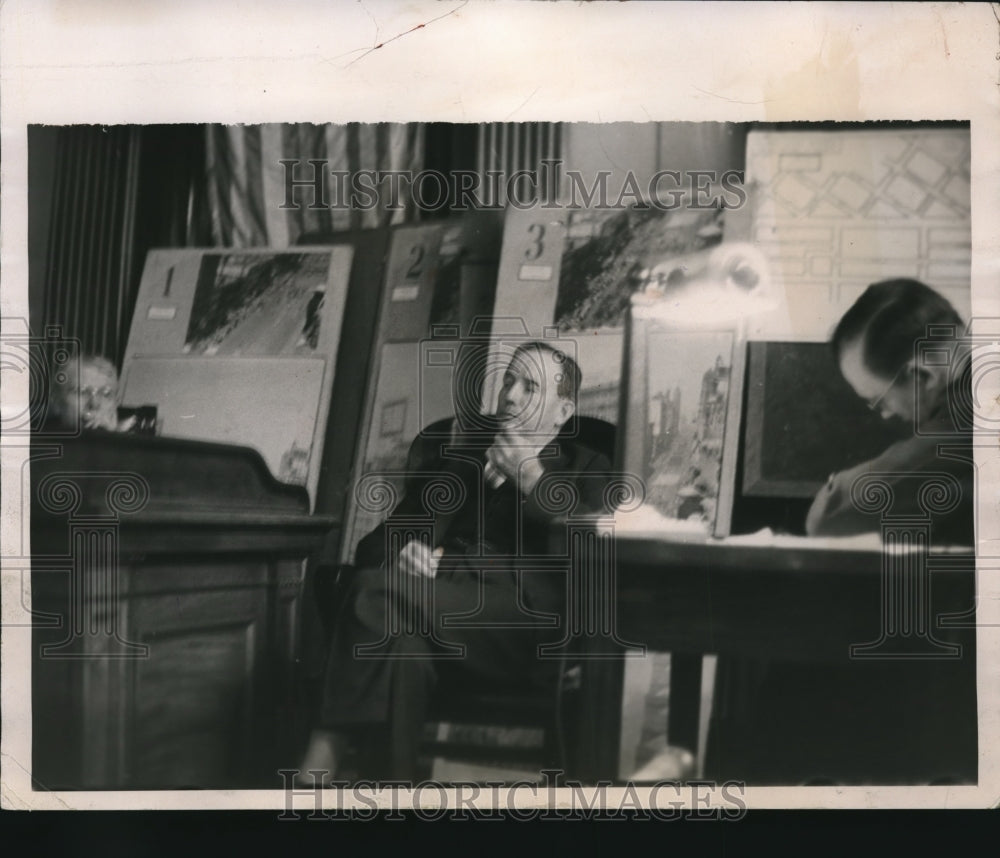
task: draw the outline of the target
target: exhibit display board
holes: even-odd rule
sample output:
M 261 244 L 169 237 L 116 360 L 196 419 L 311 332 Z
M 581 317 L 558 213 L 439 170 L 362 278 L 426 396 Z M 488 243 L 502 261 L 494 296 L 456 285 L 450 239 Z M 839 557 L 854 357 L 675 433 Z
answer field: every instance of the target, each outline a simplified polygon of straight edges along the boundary
M 904 422 L 887 421 L 867 407 L 841 375 L 828 343 L 774 342 L 752 342 L 748 344 L 747 410 L 744 437 L 743 495 L 749 496 L 813 498 L 830 474 L 876 457 L 893 443 L 905 438 L 909 428 Z
M 122 403 L 124 407 L 155 406 L 158 435 L 250 445 L 259 451 L 278 480 L 306 486 L 314 502 L 352 255 L 351 247 L 338 246 L 288 251 L 238 249 L 176 249 L 151 251 L 147 257 L 122 369 Z
M 626 389 L 622 405 L 623 466 L 627 472 L 638 476 L 645 485 L 646 503 L 666 521 L 684 523 L 696 537 L 729 535 L 735 486 L 746 346 L 739 320 L 715 323 L 709 318 L 699 325 L 674 318 L 669 300 L 644 295 L 635 295 L 629 317 L 627 353 Z
M 971 230 L 971 154 L 969 126 L 910 128 L 848 128 L 832 131 L 787 129 L 751 130 L 747 137 L 746 174 L 752 224 L 750 238 L 768 258 L 783 305 L 773 314 L 761 317 L 749 332 L 750 339 L 825 341 L 837 321 L 868 284 L 887 278 L 912 277 L 942 293 L 966 320 L 970 316 Z
M 499 212 L 472 212 L 463 217 L 421 225 L 393 229 L 382 287 L 382 302 L 372 346 L 371 369 L 359 437 L 359 445 L 341 547 L 342 560 L 351 562 L 358 541 L 379 524 L 389 510 L 366 495 L 364 477 L 383 476 L 401 497 L 409 447 L 419 432 L 435 422 L 478 406 L 481 383 L 477 374 L 489 341 L 500 234 Z M 473 376 L 461 372 L 464 366 Z
M 512 337 L 546 338 L 555 335 L 581 366 L 582 382 L 577 405 L 578 414 L 618 422 L 620 380 L 623 366 L 624 329 L 630 296 L 655 284 L 686 278 L 688 256 L 717 244 L 722 240 L 724 211 L 713 206 L 699 208 L 678 204 L 671 207 L 585 208 L 547 204 L 524 210 L 511 208 L 507 213 L 496 298 L 494 332 L 507 328 Z M 505 364 L 504 357 L 517 343 L 495 343 L 491 365 Z M 495 401 L 500 375 L 484 390 L 483 409 L 489 412 Z

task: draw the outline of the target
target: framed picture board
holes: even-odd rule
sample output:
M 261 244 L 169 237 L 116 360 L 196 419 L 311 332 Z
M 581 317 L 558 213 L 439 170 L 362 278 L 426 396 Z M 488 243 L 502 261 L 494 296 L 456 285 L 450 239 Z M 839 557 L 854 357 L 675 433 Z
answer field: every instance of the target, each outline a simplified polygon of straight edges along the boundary
M 557 334 L 579 364 L 583 378 L 577 405 L 578 413 L 615 423 L 618 418 L 626 318 L 631 295 L 646 288 L 651 280 L 667 276 L 674 265 L 682 265 L 684 256 L 713 247 L 723 239 L 723 210 L 677 206 L 663 210 L 648 206 L 631 208 L 587 208 L 546 204 L 529 209 L 510 209 L 506 216 L 494 314 L 494 329 L 503 327 L 537 340 Z M 484 388 L 483 411 L 488 412 L 495 402 L 500 373 Z M 499 352 L 491 359 L 491 365 L 501 363 Z
M 305 485 L 314 503 L 352 256 L 350 246 L 286 250 L 256 249 L 155 249 L 148 254 L 131 327 L 122 373 L 123 407 L 156 406 L 159 434 L 256 447 L 278 480 Z
M 462 217 L 392 230 L 376 332 L 372 342 L 371 366 L 351 484 L 356 487 L 364 475 L 381 472 L 401 491 L 409 447 L 422 428 L 461 412 L 465 398 L 478 408 L 479 390 L 464 397 L 457 394 L 456 374 L 463 362 L 456 357 L 488 346 L 500 239 L 500 220 L 497 212 L 472 212 Z M 385 512 L 364 509 L 353 492 L 349 498 L 341 547 L 341 561 L 351 562 L 359 540 L 378 525 Z
M 644 480 L 647 504 L 668 520 L 689 524 L 694 532 L 704 531 L 706 536 L 726 536 L 730 530 L 738 451 L 738 438 L 745 366 L 745 345 L 740 323 L 684 325 L 671 316 L 671 300 L 650 301 L 634 297 L 628 319 L 626 390 L 622 402 L 621 460 L 624 470 Z
M 902 437 L 901 430 L 868 409 L 843 379 L 827 342 L 756 341 L 748 344 L 748 389 L 744 439 L 743 495 L 761 497 L 812 498 L 830 474 L 875 457 Z

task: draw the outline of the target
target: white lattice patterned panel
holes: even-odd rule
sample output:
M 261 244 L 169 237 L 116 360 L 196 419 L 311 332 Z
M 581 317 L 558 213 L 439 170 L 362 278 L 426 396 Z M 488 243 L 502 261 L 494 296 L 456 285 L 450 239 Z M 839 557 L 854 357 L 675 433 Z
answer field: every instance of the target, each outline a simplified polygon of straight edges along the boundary
M 892 277 L 916 277 L 946 295 L 966 319 L 970 308 L 970 140 L 967 128 L 926 128 L 804 131 L 755 131 L 748 134 L 746 170 L 752 205 L 752 238 L 768 257 L 776 285 L 785 292 L 786 307 L 757 321 L 751 336 L 760 339 L 826 340 L 835 322 L 869 283 Z

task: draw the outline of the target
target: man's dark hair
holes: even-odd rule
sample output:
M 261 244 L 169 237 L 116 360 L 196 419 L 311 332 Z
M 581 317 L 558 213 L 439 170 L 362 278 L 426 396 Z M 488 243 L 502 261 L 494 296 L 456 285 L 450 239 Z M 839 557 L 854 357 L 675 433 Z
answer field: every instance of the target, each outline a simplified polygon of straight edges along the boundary
M 556 361 L 562 364 L 563 370 L 557 386 L 557 395 L 561 398 L 571 400 L 575 405 L 582 378 L 582 373 L 576 361 L 560 349 L 545 341 L 528 341 L 519 345 L 515 351 L 512 359 L 526 351 L 533 349 L 553 355 Z
M 861 340 L 863 361 L 870 371 L 887 378 L 894 376 L 906 362 L 914 356 L 915 342 L 925 336 L 929 325 L 954 325 L 958 335 L 964 327 L 961 317 L 944 297 L 917 280 L 901 278 L 882 281 L 870 285 L 840 320 L 833 333 L 830 343 L 837 361 L 848 344 Z

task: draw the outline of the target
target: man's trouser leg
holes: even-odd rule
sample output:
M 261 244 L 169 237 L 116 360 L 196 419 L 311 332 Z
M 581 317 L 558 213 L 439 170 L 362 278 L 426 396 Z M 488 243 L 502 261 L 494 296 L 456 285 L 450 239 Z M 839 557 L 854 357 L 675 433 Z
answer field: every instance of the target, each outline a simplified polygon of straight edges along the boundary
M 402 613 L 413 612 L 414 606 L 389 589 L 384 569 L 358 569 L 353 574 L 334 633 L 325 676 L 321 721 L 327 729 L 350 732 L 382 725 L 388 729 L 389 765 L 393 778 L 413 777 L 431 694 L 440 675 L 452 674 L 503 683 L 524 682 L 533 668 L 541 635 L 518 605 L 514 576 L 509 573 L 483 573 L 461 567 L 451 570 L 442 569 L 433 581 L 431 605 L 418 606 L 421 611 L 430 611 L 430 634 L 385 634 Z M 466 625 L 453 625 L 457 615 L 475 613 Z

